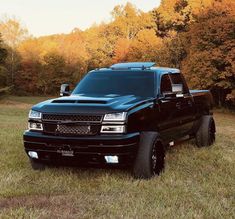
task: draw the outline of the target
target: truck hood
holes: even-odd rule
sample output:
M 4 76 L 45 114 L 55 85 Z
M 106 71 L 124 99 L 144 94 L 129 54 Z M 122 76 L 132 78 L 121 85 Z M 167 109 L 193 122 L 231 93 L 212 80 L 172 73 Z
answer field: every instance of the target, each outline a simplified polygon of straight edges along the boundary
M 147 103 L 152 102 L 152 98 L 148 98 L 138 97 L 133 95 L 119 96 L 115 95 L 99 96 L 91 97 L 93 96 L 73 95 L 67 97 L 62 97 L 45 101 L 33 106 L 33 110 L 39 111 L 43 113 L 98 113 L 102 113 L 119 112 L 128 111 L 136 107 L 143 105 Z

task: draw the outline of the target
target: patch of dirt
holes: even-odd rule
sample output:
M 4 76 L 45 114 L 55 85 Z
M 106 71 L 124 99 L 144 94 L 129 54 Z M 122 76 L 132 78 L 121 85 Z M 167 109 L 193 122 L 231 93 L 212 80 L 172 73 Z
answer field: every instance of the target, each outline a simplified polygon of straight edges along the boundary
M 47 211 L 46 215 L 51 217 L 47 217 L 49 218 L 56 218 L 61 217 L 70 218 L 74 218 L 75 215 L 84 215 L 87 210 L 86 205 L 82 200 L 78 200 L 73 197 L 69 195 L 45 196 L 39 195 L 41 196 L 28 196 L 18 197 L 6 198 L 0 199 L 0 209 L 2 210 L 13 209 L 22 208 L 39 209 Z M 75 206 L 80 206 L 79 209 Z

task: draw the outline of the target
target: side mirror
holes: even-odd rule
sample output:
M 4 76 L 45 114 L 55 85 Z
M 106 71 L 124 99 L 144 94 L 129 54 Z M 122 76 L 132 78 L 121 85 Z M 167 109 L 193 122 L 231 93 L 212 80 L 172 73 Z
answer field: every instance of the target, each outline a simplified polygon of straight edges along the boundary
M 181 84 L 172 84 L 172 93 L 177 94 L 182 94 L 183 92 L 183 85 Z
M 70 89 L 69 84 L 62 84 L 60 90 L 60 96 L 70 96 Z

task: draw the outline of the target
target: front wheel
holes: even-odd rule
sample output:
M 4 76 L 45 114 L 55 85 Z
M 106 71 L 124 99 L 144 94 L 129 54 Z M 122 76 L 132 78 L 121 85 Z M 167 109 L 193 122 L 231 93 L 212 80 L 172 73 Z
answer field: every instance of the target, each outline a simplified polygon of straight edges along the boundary
M 163 171 L 165 162 L 165 150 L 158 133 L 154 132 L 142 132 L 140 136 L 139 150 L 138 150 L 134 164 L 133 173 L 135 178 L 142 179 L 148 179 L 155 175 L 158 175 Z
M 216 134 L 215 122 L 212 116 L 210 115 L 204 115 L 201 119 L 199 128 L 198 129 L 196 133 L 196 145 L 199 147 L 203 147 L 212 145 L 215 141 L 215 132 Z

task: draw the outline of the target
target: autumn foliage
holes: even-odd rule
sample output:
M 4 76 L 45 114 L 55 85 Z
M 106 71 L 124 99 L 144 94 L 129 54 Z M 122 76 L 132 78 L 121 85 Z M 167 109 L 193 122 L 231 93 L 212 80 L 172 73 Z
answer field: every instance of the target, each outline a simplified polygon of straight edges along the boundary
M 29 35 L 27 30 L 15 19 L 7 19 L 0 22 L 0 31 L 1 35 L 0 46 L 0 87 L 4 87 L 14 85 L 14 91 L 19 94 L 57 94 L 61 83 L 69 82 L 75 84 L 91 69 L 110 66 L 112 63 L 132 61 L 154 61 L 159 65 L 181 68 L 189 83 L 191 88 L 204 89 L 211 89 L 218 105 L 224 104 L 228 96 L 230 101 L 234 98 L 235 82 L 235 2 L 230 0 L 162 0 L 161 5 L 146 14 L 130 3 L 116 6 L 111 13 L 113 19 L 108 23 L 93 26 L 84 31 L 76 28 L 69 34 L 54 35 L 35 38 Z

